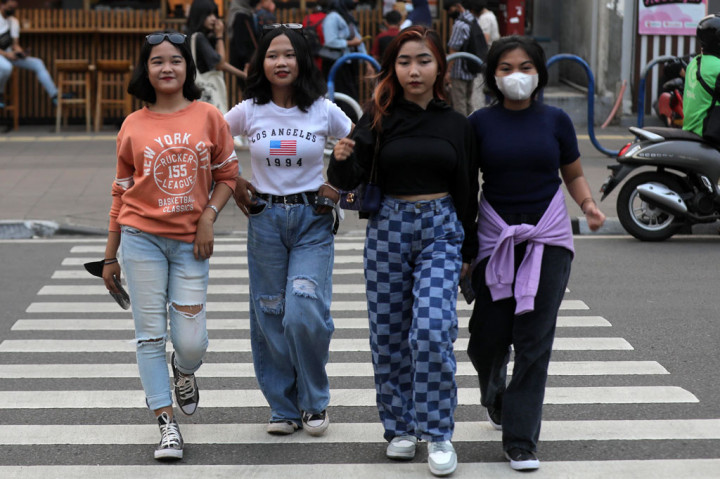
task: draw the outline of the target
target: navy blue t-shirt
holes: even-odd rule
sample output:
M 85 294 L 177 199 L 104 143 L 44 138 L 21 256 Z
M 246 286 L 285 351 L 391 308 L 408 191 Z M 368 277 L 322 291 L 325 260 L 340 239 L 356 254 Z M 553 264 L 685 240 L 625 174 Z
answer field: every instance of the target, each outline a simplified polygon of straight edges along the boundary
M 479 164 L 483 179 L 482 191 L 490 205 L 499 213 L 511 214 L 520 213 L 544 213 L 562 182 L 559 172 L 560 167 L 576 161 L 580 155 L 574 128 L 569 117 L 562 109 L 534 102 L 529 108 L 520 111 L 508 110 L 501 105 L 497 105 L 476 111 L 468 117 L 477 138 Z

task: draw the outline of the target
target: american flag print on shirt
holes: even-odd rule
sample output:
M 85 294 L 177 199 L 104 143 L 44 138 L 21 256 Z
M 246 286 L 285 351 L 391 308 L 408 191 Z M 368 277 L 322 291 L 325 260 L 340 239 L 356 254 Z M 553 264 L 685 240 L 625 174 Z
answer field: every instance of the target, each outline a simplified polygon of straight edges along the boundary
M 269 147 L 269 155 L 289 155 L 293 156 L 297 154 L 297 140 L 271 140 Z

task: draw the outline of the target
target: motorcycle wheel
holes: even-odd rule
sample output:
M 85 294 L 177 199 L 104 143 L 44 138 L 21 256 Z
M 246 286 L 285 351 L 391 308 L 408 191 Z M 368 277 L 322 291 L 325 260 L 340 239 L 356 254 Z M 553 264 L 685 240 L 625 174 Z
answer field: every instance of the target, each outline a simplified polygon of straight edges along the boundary
M 662 241 L 671 237 L 680 230 L 682 224 L 675 221 L 675 216 L 665 212 L 641 199 L 636 187 L 645 183 L 656 183 L 664 186 L 680 194 L 686 190 L 681 180 L 676 175 L 654 172 L 644 172 L 630 178 L 619 192 L 617 202 L 617 211 L 620 223 L 634 237 L 642 241 Z

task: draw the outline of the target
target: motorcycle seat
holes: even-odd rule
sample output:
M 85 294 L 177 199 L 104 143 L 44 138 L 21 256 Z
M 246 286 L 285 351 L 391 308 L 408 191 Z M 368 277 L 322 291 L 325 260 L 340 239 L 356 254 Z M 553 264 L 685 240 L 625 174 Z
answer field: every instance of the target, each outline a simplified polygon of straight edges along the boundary
M 674 139 L 683 140 L 702 142 L 704 141 L 702 137 L 691 132 L 676 128 L 664 127 L 643 127 L 642 129 L 649 132 L 659 135 L 668 140 Z

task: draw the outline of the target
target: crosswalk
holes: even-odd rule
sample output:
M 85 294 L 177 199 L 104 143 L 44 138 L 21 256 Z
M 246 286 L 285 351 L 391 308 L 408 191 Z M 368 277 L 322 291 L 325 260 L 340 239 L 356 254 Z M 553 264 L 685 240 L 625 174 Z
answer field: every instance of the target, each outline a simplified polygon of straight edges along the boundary
M 336 240 L 333 310 L 336 328 L 327 369 L 331 380 L 330 429 L 319 439 L 300 432 L 290 436 L 270 436 L 263 429 L 270 413 L 254 379 L 248 325 L 248 285 L 244 239 L 219 239 L 211 265 L 207 310 L 210 345 L 205 363 L 198 373 L 201 395 L 200 409 L 193 417 L 178 417 L 186 444 L 185 459 L 176 467 L 154 463 L 151 453 L 159 435 L 145 406 L 134 357 L 132 316 L 115 305 L 101 284 L 83 270 L 82 264 L 104 254 L 103 240 L 69 243 L 67 255 L 0 341 L 0 430 L 0 478 L 300 478 L 402 478 L 429 477 L 424 451 L 409 463 L 390 462 L 384 458 L 385 445 L 375 405 L 362 275 L 362 237 L 344 235 Z M 678 444 L 720 440 L 720 419 L 689 419 L 667 415 L 667 408 L 698 405 L 694 393 L 674 384 L 672 375 L 661 363 L 637 357 L 631 343 L 613 333 L 612 322 L 572 293 L 572 279 L 560 312 L 545 402 L 545 418 L 540 440 L 542 467 L 532 478 L 720 478 L 720 459 L 686 459 L 672 453 Z M 465 353 L 468 339 L 467 322 L 472 308 L 461 301 L 458 306 L 461 328 L 456 347 L 458 363 L 458 406 L 454 439 L 460 463 L 454 477 L 518 477 L 501 457 L 501 435 L 484 421 L 475 372 Z M 647 455 L 647 449 L 662 444 L 662 455 Z

